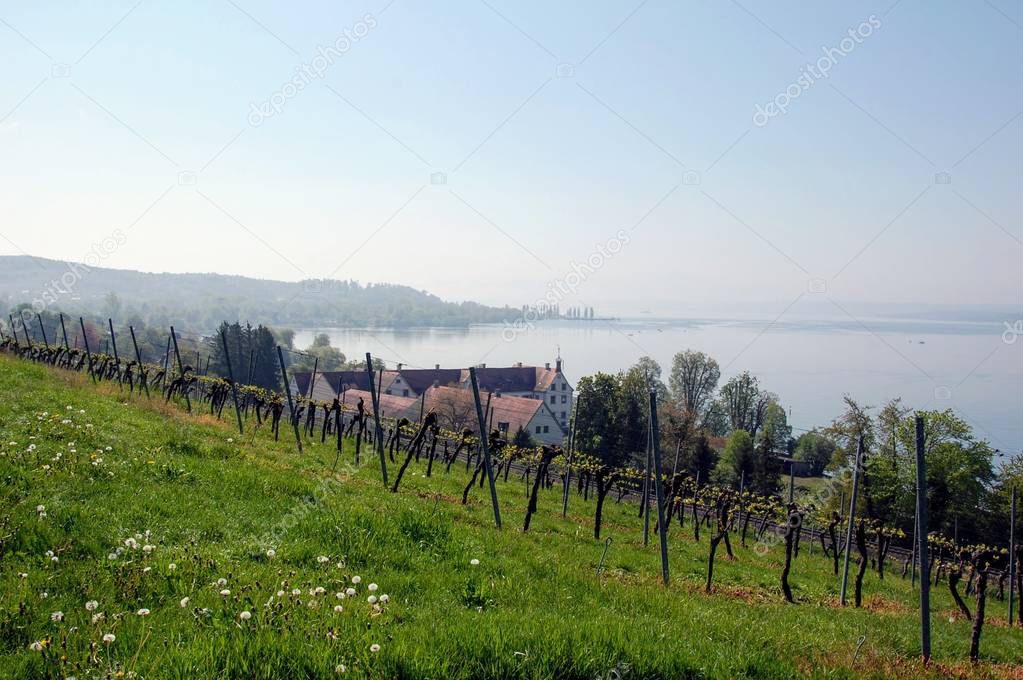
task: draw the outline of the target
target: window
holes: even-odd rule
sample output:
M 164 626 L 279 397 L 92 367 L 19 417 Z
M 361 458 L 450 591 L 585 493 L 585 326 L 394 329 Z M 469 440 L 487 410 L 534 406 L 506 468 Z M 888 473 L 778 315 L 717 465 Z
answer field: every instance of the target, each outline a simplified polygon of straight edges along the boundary
M 562 395 L 561 398 L 561 402 L 562 404 L 566 404 L 567 402 L 567 397 L 566 395 Z
M 547 425 L 543 426 L 543 433 L 549 433 L 549 426 L 545 426 Z
M 550 399 L 552 404 L 556 403 L 557 398 L 556 395 L 552 395 Z
M 560 417 L 563 422 L 566 418 L 566 413 L 567 412 L 563 411 L 560 413 Z
M 508 422 L 500 422 L 499 421 L 498 426 L 499 431 L 506 433 L 509 431 L 510 425 Z
M 538 425 L 535 428 L 535 432 L 536 434 L 540 434 L 542 431 L 542 427 Z
M 409 395 L 409 391 L 410 390 L 407 389 L 403 390 L 403 395 L 404 397 L 408 397 Z

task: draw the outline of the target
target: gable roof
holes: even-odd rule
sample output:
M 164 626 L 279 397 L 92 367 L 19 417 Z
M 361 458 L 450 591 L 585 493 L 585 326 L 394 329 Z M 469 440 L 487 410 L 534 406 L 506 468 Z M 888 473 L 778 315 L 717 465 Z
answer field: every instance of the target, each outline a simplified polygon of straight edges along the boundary
M 509 423 L 509 433 L 514 434 L 520 427 L 528 431 L 531 420 L 542 410 L 548 408 L 543 401 L 529 398 L 495 394 L 481 391 L 481 404 L 484 408 L 489 400 L 491 414 L 486 415 L 495 428 L 498 423 Z M 430 387 L 424 394 L 426 412 L 433 410 L 442 416 L 445 408 L 450 408 L 452 404 L 472 412 L 471 420 L 475 429 L 476 418 L 473 391 L 454 387 L 441 387 Z M 419 415 L 419 399 L 412 399 L 413 403 L 403 416 L 416 421 Z

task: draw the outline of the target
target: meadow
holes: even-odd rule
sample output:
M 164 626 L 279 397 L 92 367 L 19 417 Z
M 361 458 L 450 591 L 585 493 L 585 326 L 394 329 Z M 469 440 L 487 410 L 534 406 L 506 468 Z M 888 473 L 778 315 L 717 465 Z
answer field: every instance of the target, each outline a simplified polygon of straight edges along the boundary
M 283 427 L 279 443 L 249 420 L 241 437 L 232 420 L 188 415 L 175 404 L 131 395 L 116 384 L 0 355 L 0 677 L 278 678 L 323 677 L 425 678 L 771 678 L 936 677 L 1023 678 L 1023 630 L 1006 627 L 1006 602 L 989 597 L 979 665 L 967 662 L 971 622 L 959 616 L 944 584 L 932 589 L 934 661 L 928 668 L 921 663 L 916 592 L 893 563 L 882 580 L 867 571 L 864 608 L 840 607 L 837 581 L 819 547 L 804 544 L 790 577 L 797 604 L 785 603 L 778 583 L 785 552 L 780 542 L 764 553 L 741 547 L 733 534 L 734 560 L 718 553 L 712 594 L 704 593 L 709 535 L 696 542 L 688 526 L 668 530 L 671 584 L 662 585 L 656 537 L 645 547 L 636 505 L 607 499 L 601 541 L 593 538 L 593 501 L 572 494 L 567 518 L 561 518 L 561 487 L 541 491 L 529 532 L 522 533 L 528 486 L 515 473 L 497 485 L 504 527 L 495 528 L 487 490 L 475 488 L 464 507 L 459 501 L 468 476 L 463 462 L 425 477 L 425 463 L 411 465 L 397 494 L 384 488 L 377 461 L 365 447 L 360 467 L 352 463 L 352 441 L 334 470 L 335 444 L 309 442 L 301 455 Z

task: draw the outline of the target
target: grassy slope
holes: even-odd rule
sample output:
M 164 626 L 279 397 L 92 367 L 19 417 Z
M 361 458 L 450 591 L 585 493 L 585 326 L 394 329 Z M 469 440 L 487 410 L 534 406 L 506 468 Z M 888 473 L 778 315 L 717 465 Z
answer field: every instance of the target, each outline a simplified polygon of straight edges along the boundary
M 797 560 L 792 577 L 799 605 L 786 605 L 779 594 L 780 547 L 762 556 L 737 546 L 737 561 L 717 560 L 715 595 L 702 594 L 707 544 L 674 527 L 669 534 L 672 584 L 662 588 L 655 544 L 644 550 L 635 507 L 608 502 L 605 532 L 614 538 L 602 576 L 593 574 L 604 543 L 592 540 L 592 505 L 573 495 L 568 520 L 560 519 L 558 491 L 543 492 L 532 529 L 523 535 L 524 482 L 499 484 L 505 528 L 496 531 L 483 490 L 474 490 L 468 508 L 457 503 L 466 477 L 463 464 L 427 480 L 413 463 L 399 494 L 385 492 L 374 464 L 340 468 L 339 483 L 324 486 L 333 458 L 332 446 L 310 446 L 302 457 L 285 440 L 276 445 L 263 432 L 239 437 L 229 424 L 187 417 L 173 407 L 127 401 L 112 384 L 93 388 L 85 378 L 0 358 L 0 677 L 39 677 L 47 667 L 80 677 L 100 671 L 135 671 L 144 677 L 331 675 L 342 662 L 350 675 L 381 677 L 557 677 L 589 679 L 625 663 L 628 677 L 790 677 L 797 672 L 829 677 L 924 673 L 915 660 L 918 622 L 909 585 L 894 574 L 881 583 L 868 572 L 865 590 L 871 606 L 861 610 L 836 608 L 837 585 L 817 547 Z M 941 673 L 965 672 L 970 623 L 949 620 L 952 605 L 944 587 L 935 591 L 934 646 Z M 984 631 L 984 662 L 975 675 L 1023 677 L 1017 664 L 1023 656 L 1023 632 L 991 624 Z M 149 529 L 157 549 L 148 557 L 131 550 L 113 562 L 107 556 L 124 538 Z M 272 561 L 252 544 L 274 527 L 283 527 Z M 371 580 L 392 598 L 376 616 L 365 598 Z M 339 601 L 333 596 L 355 573 L 362 576 L 358 597 Z M 96 599 L 107 620 L 94 626 L 84 604 Z M 989 601 L 989 616 L 1005 620 L 1005 602 Z M 44 654 L 27 649 L 31 641 L 52 638 Z M 226 577 L 231 596 L 220 598 L 215 580 Z M 865 636 L 855 667 L 850 666 L 860 636 Z M 117 635 L 112 645 L 99 642 L 106 631 Z M 92 641 L 99 643 L 92 663 L 86 661 Z M 49 620 L 56 609 L 65 612 L 63 623 Z M 300 587 L 300 598 L 275 594 Z M 236 616 L 245 609 L 254 614 L 246 624 Z M 308 596 L 319 585 L 327 594 Z

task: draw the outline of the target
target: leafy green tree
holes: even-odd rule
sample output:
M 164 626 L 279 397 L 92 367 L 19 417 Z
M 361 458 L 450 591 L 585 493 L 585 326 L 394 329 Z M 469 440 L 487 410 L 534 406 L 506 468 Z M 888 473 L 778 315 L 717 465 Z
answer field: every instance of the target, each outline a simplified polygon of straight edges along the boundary
M 832 459 L 836 448 L 835 442 L 824 434 L 817 431 L 813 431 L 802 434 L 797 440 L 793 456 L 795 460 L 807 463 L 813 476 L 821 476 Z
M 614 417 L 621 412 L 621 393 L 617 376 L 600 372 L 592 376 L 586 376 L 580 379 L 577 385 L 576 401 L 577 405 L 577 440 L 580 450 L 595 456 L 608 465 L 619 466 L 627 459 L 627 451 L 621 445 L 620 429 Z
M 318 371 L 332 371 L 339 370 L 346 362 L 346 357 L 340 350 L 331 346 L 329 336 L 325 333 L 320 333 L 315 336 L 312 344 L 303 350 L 303 354 L 295 355 L 291 368 L 297 371 L 311 371 L 315 366 Z
M 768 407 L 771 403 L 776 401 L 776 397 L 770 393 L 760 389 L 758 379 L 747 371 L 730 379 L 721 387 L 719 402 L 730 423 L 731 429 L 735 430 L 739 429 L 746 430 L 755 440 L 764 422 Z
M 723 483 L 737 486 L 744 475 L 748 483 L 752 479 L 756 465 L 755 454 L 752 436 L 745 430 L 737 429 L 730 434 L 727 440 L 723 454 L 717 467 L 719 480 Z
M 720 376 L 720 367 L 714 359 L 702 352 L 687 350 L 674 355 L 669 384 L 681 417 L 679 425 L 679 436 L 684 442 L 694 430 L 705 427 L 708 414 L 714 402 L 714 395 Z

